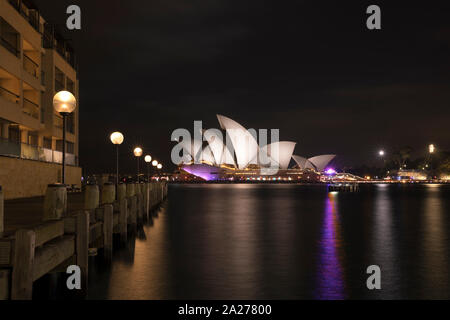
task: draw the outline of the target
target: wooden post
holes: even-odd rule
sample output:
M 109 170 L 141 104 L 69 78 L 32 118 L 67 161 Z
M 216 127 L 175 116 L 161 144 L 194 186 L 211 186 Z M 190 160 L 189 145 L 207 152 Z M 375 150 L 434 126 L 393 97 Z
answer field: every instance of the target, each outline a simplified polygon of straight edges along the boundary
M 104 206 L 103 227 L 104 249 L 104 255 L 107 260 L 110 261 L 112 260 L 113 240 L 113 207 L 112 203 Z
M 149 220 L 149 215 L 150 209 L 149 202 L 150 204 L 149 197 L 150 183 L 146 183 L 145 186 L 144 203 L 145 201 L 145 210 L 144 214 L 147 220 Z
M 135 195 L 135 185 L 132 183 L 128 183 L 126 186 L 126 195 L 127 197 L 131 197 Z
M 98 185 L 95 185 L 91 184 L 93 185 L 88 185 L 86 186 L 84 204 L 84 209 L 88 210 L 92 210 L 97 208 L 99 205 L 99 190 Z
M 126 198 L 126 184 L 120 183 L 119 184 L 117 187 L 117 200 L 120 201 Z
M 49 184 L 46 191 L 44 203 L 43 221 L 60 220 L 66 214 L 67 208 L 67 187 L 62 184 Z
M 0 269 L 0 301 L 3 300 L 8 300 L 10 297 L 10 270 L 6 269 Z
M 132 230 L 135 231 L 136 231 L 137 223 L 137 198 L 136 196 L 132 196 L 130 199 L 131 203 L 130 210 L 130 214 Z
M 114 183 L 108 182 L 104 184 L 102 190 L 101 203 L 104 204 L 110 204 L 114 202 L 116 198 L 116 192 Z
M 88 280 L 88 261 L 89 239 L 89 211 L 83 211 L 77 215 L 76 225 L 77 223 L 76 232 L 76 250 L 77 264 L 81 270 L 81 289 L 83 292 L 87 292 Z
M 3 235 L 4 229 L 4 198 L 1 184 L 0 187 L 0 239 Z
M 11 298 L 14 300 L 32 300 L 33 271 L 35 248 L 35 233 L 31 230 L 18 230 L 15 234 L 15 243 L 12 280 Z
M 127 199 L 125 198 L 121 200 L 120 201 L 120 205 L 119 222 L 119 226 L 120 238 L 122 243 L 126 243 L 127 239 L 127 228 L 128 212 L 128 208 Z

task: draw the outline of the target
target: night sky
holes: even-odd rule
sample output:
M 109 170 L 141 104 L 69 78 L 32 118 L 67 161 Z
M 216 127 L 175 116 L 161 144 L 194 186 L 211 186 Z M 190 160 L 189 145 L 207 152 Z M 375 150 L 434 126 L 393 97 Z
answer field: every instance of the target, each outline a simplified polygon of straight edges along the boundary
M 58 24 L 75 48 L 79 61 L 80 99 L 80 162 L 86 173 L 115 171 L 114 151 L 108 135 L 117 129 L 125 134 L 125 142 L 121 148 L 121 171 L 134 172 L 136 164 L 132 156 L 133 146 L 138 145 L 170 169 L 171 133 L 175 128 L 186 128 L 193 132 L 193 120 L 203 120 L 205 128 L 218 128 L 217 113 L 231 117 L 248 128 L 280 128 L 280 140 L 297 141 L 295 154 L 309 157 L 324 153 L 336 153 L 340 164 L 355 165 L 373 162 L 379 148 L 384 148 L 388 153 L 406 145 L 412 146 L 418 155 L 425 153 L 427 144 L 434 143 L 438 148 L 450 150 L 450 23 L 448 2 L 424 1 L 277 1 L 215 0 L 193 1 L 182 0 L 136 1 L 49 0 L 36 2 L 47 21 Z M 82 31 L 65 30 L 65 8 L 71 4 L 80 5 L 82 12 Z M 382 30 L 369 31 L 366 27 L 366 7 L 371 4 L 380 5 L 382 13 Z

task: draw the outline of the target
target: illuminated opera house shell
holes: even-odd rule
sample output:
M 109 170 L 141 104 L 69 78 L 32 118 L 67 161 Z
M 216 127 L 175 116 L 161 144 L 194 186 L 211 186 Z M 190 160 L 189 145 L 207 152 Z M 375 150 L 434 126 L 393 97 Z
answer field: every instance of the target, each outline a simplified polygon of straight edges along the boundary
M 219 139 L 213 139 L 209 140 L 207 136 L 208 131 L 205 132 L 205 139 L 209 143 L 204 147 L 198 147 L 194 151 L 194 141 L 190 146 L 187 141 L 183 147 L 185 158 L 181 167 L 184 171 L 207 181 L 220 179 L 224 172 L 239 172 L 253 170 L 258 170 L 271 164 L 275 164 L 277 168 L 288 172 L 291 159 L 295 161 L 297 169 L 306 170 L 308 169 L 319 173 L 324 171 L 325 168 L 336 155 L 324 155 L 313 157 L 308 159 L 300 156 L 293 155 L 296 144 L 295 142 L 285 141 L 277 142 L 260 147 L 256 139 L 247 129 L 237 122 L 229 118 L 222 115 L 217 115 L 221 129 L 224 130 L 232 145 L 230 149 Z M 268 156 L 268 159 L 259 159 L 260 151 Z M 195 145 L 202 146 L 202 142 L 198 140 Z M 200 163 L 195 163 L 193 159 L 198 159 Z

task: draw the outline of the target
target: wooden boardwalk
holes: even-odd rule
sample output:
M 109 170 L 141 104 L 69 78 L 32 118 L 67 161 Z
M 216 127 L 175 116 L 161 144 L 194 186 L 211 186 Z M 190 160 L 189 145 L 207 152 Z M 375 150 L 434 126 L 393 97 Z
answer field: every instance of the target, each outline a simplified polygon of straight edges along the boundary
M 167 183 L 163 182 L 121 185 L 117 190 L 117 194 L 114 186 L 104 187 L 102 192 L 97 186 L 88 186 L 86 193 L 68 194 L 66 204 L 67 210 L 64 216 L 58 216 L 50 220 L 45 218 L 44 209 L 45 197 L 4 201 L 4 233 L 0 237 L 0 299 L 15 299 L 22 300 L 31 299 L 33 282 L 50 272 L 63 271 L 70 265 L 77 265 L 81 271 L 82 292 L 87 291 L 88 268 L 88 250 L 102 248 L 107 262 L 112 258 L 113 244 L 113 234 L 119 234 L 122 244 L 126 241 L 128 232 L 135 232 L 138 225 L 150 218 L 150 212 L 158 206 L 167 196 Z

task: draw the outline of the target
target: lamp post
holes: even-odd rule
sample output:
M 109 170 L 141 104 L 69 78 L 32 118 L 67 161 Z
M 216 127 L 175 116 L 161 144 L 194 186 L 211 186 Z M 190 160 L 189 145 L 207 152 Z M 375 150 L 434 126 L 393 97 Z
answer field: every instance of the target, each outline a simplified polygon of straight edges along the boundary
M 115 145 L 116 145 L 116 189 L 119 183 L 119 146 L 123 143 L 124 139 L 124 136 L 119 132 L 113 132 L 110 137 L 111 142 Z
M 60 114 L 63 118 L 63 128 L 62 163 L 62 184 L 65 184 L 65 162 L 66 140 L 66 117 L 76 109 L 76 99 L 73 94 L 67 91 L 60 91 L 54 95 L 53 102 L 54 110 Z
M 139 160 L 143 153 L 143 152 L 142 148 L 138 147 L 136 147 L 133 152 L 134 152 L 134 154 L 137 159 L 137 181 L 139 184 Z
M 430 170 L 432 178 L 433 180 L 433 168 L 432 163 L 433 165 L 433 159 L 432 157 L 436 150 L 435 146 L 434 144 L 430 144 L 428 147 L 428 149 L 430 157 Z
M 152 159 L 153 158 L 149 155 L 146 155 L 144 159 L 147 164 L 147 179 L 148 183 L 150 181 L 149 177 L 150 167 L 150 163 Z
M 162 164 L 160 163 L 157 164 L 157 168 L 160 172 L 162 168 Z M 161 174 L 159 171 L 159 176 L 161 176 Z

